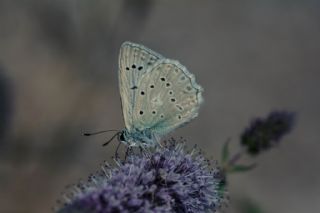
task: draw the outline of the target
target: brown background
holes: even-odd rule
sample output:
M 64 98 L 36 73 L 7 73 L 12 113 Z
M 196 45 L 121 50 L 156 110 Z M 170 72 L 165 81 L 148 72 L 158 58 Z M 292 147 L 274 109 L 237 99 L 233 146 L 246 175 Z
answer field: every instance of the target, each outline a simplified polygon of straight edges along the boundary
M 88 138 L 80 136 L 84 130 L 123 128 L 117 80 L 117 60 L 120 44 L 126 40 L 141 43 L 170 58 L 177 59 L 193 72 L 205 90 L 205 102 L 198 118 L 188 125 L 176 131 L 173 135 L 185 137 L 190 145 L 197 144 L 204 149 L 208 155 L 218 159 L 221 147 L 226 138 L 232 137 L 235 151 L 239 135 L 252 117 L 265 115 L 272 109 L 286 109 L 298 112 L 298 122 L 294 132 L 277 148 L 257 158 L 260 167 L 251 172 L 230 177 L 230 187 L 231 205 L 227 212 L 239 212 L 237 205 L 242 198 L 248 198 L 259 204 L 267 212 L 298 213 L 320 211 L 319 117 L 320 43 L 320 2 L 315 0 L 270 1 L 212 1 L 171 0 L 155 1 L 58 0 L 52 1 L 37 0 L 23 1 L 0 0 L 0 200 L 0 213 L 37 213 L 50 212 L 61 192 L 67 184 L 75 183 L 97 169 L 102 161 L 111 157 L 116 143 L 106 148 L 99 146 L 110 136 L 104 135 Z

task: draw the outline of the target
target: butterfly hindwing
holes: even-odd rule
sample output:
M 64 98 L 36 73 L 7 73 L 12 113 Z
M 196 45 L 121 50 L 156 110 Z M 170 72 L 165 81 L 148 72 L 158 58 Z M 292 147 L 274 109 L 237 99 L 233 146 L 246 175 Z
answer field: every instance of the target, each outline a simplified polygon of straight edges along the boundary
M 132 116 L 135 127 L 142 131 L 146 129 L 151 129 L 155 134 L 163 135 L 188 122 L 197 116 L 200 105 L 202 101 L 202 88 L 196 83 L 193 75 L 182 65 L 177 61 L 169 59 L 160 59 L 155 64 L 148 72 L 144 74 L 139 82 L 136 97 L 135 107 Z
M 119 61 L 119 85 L 122 104 L 124 120 L 127 129 L 130 130 L 134 128 L 133 119 L 133 111 L 135 107 L 138 85 L 143 75 L 150 71 L 150 70 L 159 59 L 163 58 L 161 55 L 141 45 L 129 42 L 124 42 L 120 48 Z

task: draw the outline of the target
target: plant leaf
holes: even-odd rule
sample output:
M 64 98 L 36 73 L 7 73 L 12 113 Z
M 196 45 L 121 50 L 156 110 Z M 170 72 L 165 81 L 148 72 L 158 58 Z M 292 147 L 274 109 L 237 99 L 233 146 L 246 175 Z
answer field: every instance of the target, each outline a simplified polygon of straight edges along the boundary
M 241 213 L 262 213 L 264 212 L 257 202 L 254 201 L 250 199 L 246 198 L 242 200 L 238 205 L 239 206 L 238 209 L 239 209 Z
M 228 160 L 229 156 L 229 147 L 230 137 L 224 144 L 222 148 L 221 161 L 223 163 L 224 163 Z
M 229 173 L 232 173 L 245 172 L 249 171 L 255 168 L 256 166 L 256 164 L 253 164 L 249 165 L 234 165 L 229 169 Z

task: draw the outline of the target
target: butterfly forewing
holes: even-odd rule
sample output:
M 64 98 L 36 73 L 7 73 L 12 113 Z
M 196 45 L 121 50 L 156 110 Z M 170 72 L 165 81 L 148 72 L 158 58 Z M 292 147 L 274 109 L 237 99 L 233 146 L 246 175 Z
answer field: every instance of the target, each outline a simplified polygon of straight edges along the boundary
M 193 75 L 182 65 L 176 61 L 168 59 L 160 59 L 155 64 L 146 74 L 144 74 L 139 82 L 136 97 L 135 107 L 132 116 L 135 127 L 142 131 L 146 129 L 151 129 L 155 134 L 163 135 L 188 122 L 199 114 L 198 113 L 199 107 L 202 101 L 202 88 L 196 83 Z
M 137 102 L 136 98 L 137 98 L 138 85 L 141 80 L 142 76 L 149 72 L 156 62 L 163 57 L 159 54 L 141 45 L 128 42 L 124 42 L 120 48 L 119 61 L 119 83 L 122 105 L 125 124 L 127 129 L 130 130 L 134 128 L 133 113 L 135 107 Z

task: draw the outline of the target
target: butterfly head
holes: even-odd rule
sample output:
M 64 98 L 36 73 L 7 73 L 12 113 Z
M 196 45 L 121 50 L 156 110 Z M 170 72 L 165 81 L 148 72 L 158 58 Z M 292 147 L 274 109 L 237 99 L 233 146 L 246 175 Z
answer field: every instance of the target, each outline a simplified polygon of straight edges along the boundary
M 155 135 L 151 134 L 152 133 L 148 130 L 138 131 L 139 130 L 131 131 L 124 129 L 119 133 L 118 138 L 119 141 L 130 147 L 138 147 L 136 146 L 145 147 L 153 146 L 157 143 L 158 139 Z
M 135 136 L 131 133 L 126 129 L 125 129 L 121 131 L 118 136 L 118 140 L 126 145 L 130 147 L 134 147 L 139 145 L 138 144 L 135 140 L 134 137 Z
M 118 136 L 118 140 L 123 143 L 127 145 L 129 145 L 129 144 L 126 138 L 128 138 L 124 135 L 128 134 L 126 132 L 128 131 L 125 129 L 121 131 Z

